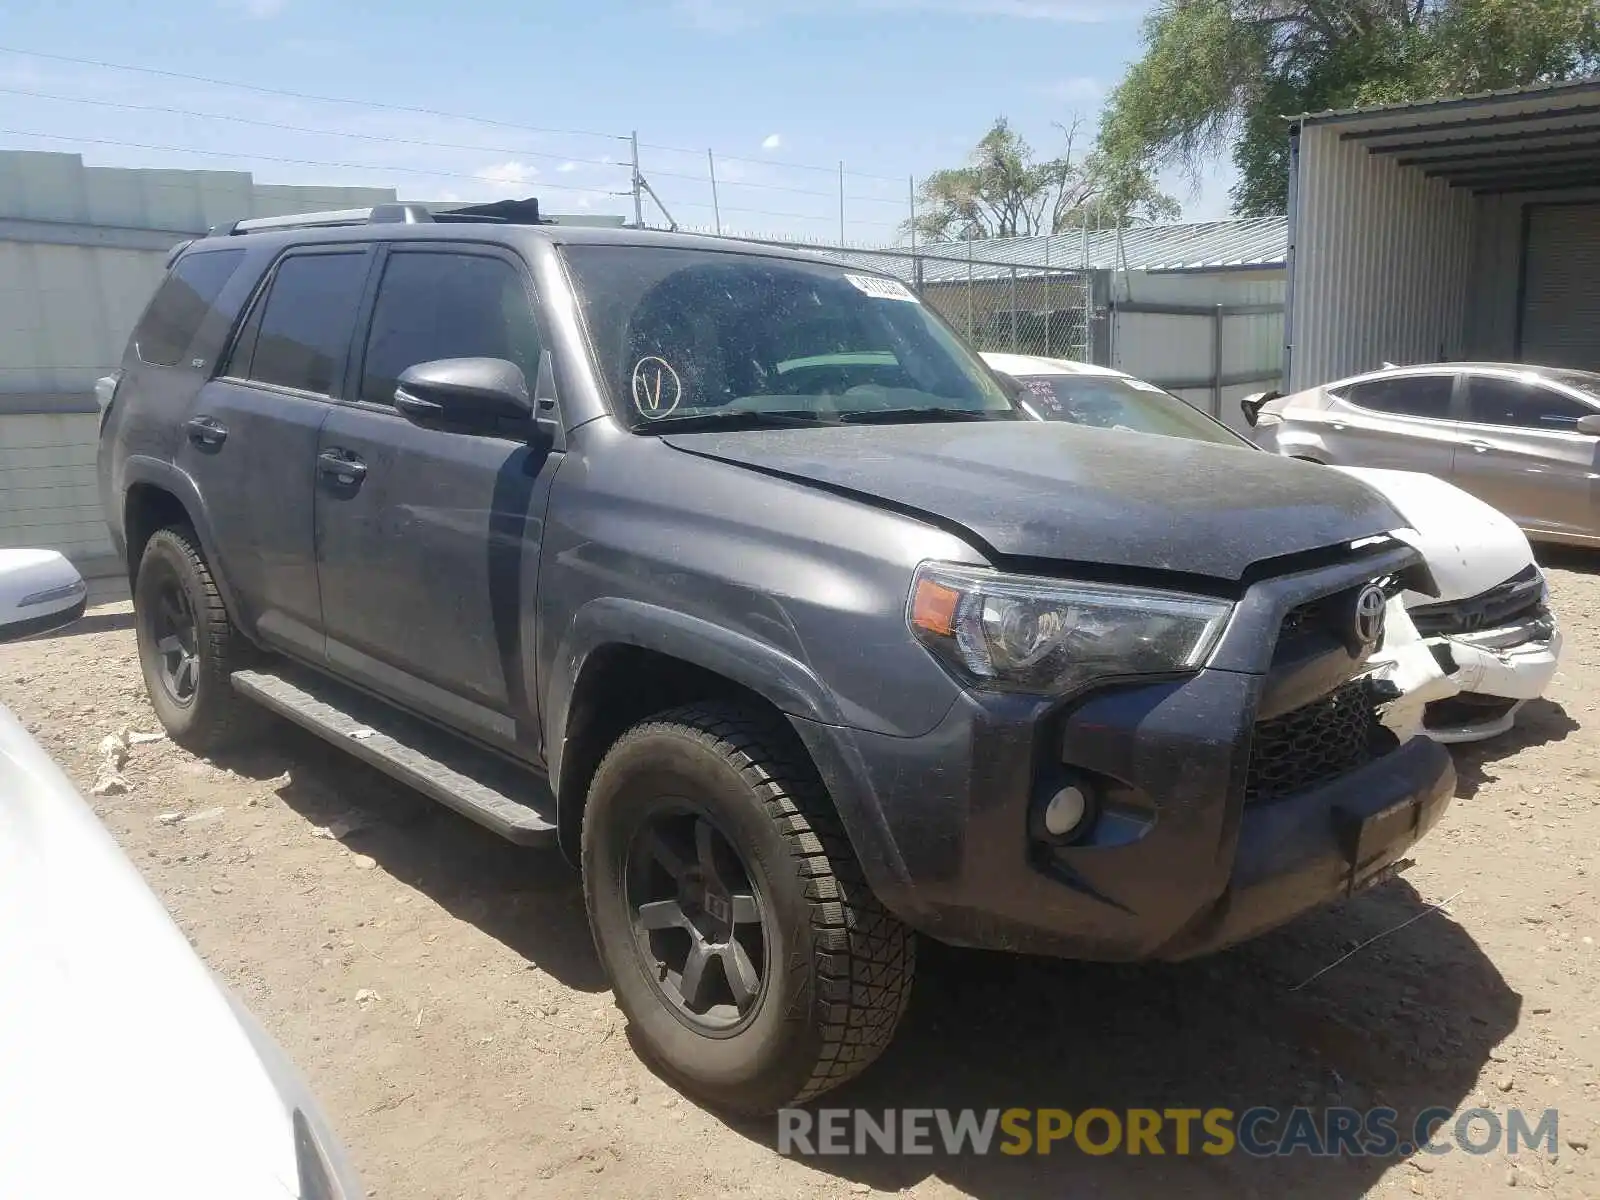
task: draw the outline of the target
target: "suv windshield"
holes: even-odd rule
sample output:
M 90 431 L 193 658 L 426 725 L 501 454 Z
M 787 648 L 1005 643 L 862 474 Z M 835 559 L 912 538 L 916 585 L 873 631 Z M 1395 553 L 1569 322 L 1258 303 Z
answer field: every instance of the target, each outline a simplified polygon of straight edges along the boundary
M 1024 398 L 1044 419 L 1205 441 L 1219 444 L 1255 448 L 1253 444 L 1174 395 L 1144 381 L 1113 376 L 1059 374 L 1017 377 L 1026 389 Z
M 571 245 L 563 251 L 613 412 L 636 431 L 693 423 L 749 422 L 794 425 L 856 421 L 1016 419 L 1022 415 L 986 368 L 897 280 L 807 261 L 732 252 L 617 245 Z

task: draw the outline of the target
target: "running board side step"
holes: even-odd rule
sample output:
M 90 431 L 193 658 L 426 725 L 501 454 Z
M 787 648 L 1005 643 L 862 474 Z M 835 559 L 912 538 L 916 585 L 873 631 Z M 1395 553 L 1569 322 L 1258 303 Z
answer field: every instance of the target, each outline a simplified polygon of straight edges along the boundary
M 284 664 L 272 670 L 241 670 L 231 673 L 234 690 L 514 843 L 531 847 L 556 844 L 555 800 L 544 778 L 485 751 L 476 749 L 435 726 L 307 669 Z

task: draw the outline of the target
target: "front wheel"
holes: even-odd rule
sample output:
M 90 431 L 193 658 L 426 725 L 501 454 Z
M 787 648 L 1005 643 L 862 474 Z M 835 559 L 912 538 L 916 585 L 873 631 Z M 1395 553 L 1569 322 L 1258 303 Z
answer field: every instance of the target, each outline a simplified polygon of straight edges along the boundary
M 643 1051 L 686 1092 L 726 1111 L 760 1114 L 810 1099 L 862 1072 L 888 1045 L 909 999 L 914 967 L 914 936 L 881 906 L 866 884 L 820 780 L 790 729 L 779 720 L 723 705 L 695 705 L 663 713 L 629 730 L 610 750 L 593 779 L 584 818 L 582 856 L 586 901 L 599 954 Z

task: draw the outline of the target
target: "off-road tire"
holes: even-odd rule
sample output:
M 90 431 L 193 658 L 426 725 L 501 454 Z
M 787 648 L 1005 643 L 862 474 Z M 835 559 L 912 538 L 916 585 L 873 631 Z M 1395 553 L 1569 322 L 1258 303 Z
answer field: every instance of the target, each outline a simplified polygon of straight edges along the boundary
M 610 748 L 591 782 L 582 829 L 582 861 L 586 901 L 596 945 L 640 1051 L 685 1093 L 725 1112 L 760 1115 L 813 1098 L 859 1074 L 885 1050 L 910 1000 L 916 939 L 910 930 L 884 909 L 866 883 L 825 788 L 793 730 L 778 718 L 726 704 L 696 704 L 661 713 L 631 728 Z M 635 935 L 627 888 L 629 847 L 640 824 L 684 796 L 694 797 L 741 858 L 755 887 L 764 890 L 764 929 L 770 945 L 762 992 L 748 1016 L 748 1024 L 729 1036 L 711 1037 L 685 1023 L 661 993 Z
M 194 532 L 188 527 L 174 525 L 157 530 L 148 540 L 139 562 L 134 589 L 135 628 L 140 663 L 150 701 L 159 720 L 174 742 L 197 754 L 232 743 L 259 719 L 260 711 L 233 691 L 229 674 L 247 662 L 252 649 L 232 623 Z M 186 703 L 176 698 L 163 682 L 155 628 L 156 612 L 162 590 L 173 585 L 183 589 L 194 621 L 196 668 L 193 694 Z

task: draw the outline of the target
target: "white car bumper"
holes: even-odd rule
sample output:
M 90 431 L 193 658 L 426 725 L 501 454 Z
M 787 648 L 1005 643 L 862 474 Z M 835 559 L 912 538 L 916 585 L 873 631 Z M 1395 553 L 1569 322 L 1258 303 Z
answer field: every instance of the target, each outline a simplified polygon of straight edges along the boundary
M 1522 704 L 1543 694 L 1557 670 L 1563 637 L 1548 616 L 1496 629 L 1426 639 L 1428 645 L 1446 651 L 1456 667 L 1448 676 L 1462 694 L 1457 697 L 1432 703 L 1426 715 L 1425 732 L 1435 740 L 1448 743 L 1478 741 L 1509 731 Z

